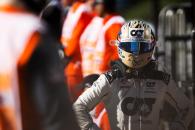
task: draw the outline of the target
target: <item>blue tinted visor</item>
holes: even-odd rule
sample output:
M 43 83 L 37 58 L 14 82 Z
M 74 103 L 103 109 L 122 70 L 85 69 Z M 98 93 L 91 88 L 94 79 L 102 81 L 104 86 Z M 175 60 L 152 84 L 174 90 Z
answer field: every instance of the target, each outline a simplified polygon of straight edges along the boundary
M 120 42 L 119 44 L 119 48 L 125 51 L 135 54 L 140 54 L 152 51 L 154 46 L 153 47 L 151 43 L 143 42 Z

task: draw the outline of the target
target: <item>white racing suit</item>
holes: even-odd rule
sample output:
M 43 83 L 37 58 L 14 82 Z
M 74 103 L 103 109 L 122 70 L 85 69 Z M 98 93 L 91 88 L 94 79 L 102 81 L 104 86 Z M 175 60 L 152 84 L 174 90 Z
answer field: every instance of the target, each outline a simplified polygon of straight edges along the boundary
M 112 130 L 159 130 L 161 120 L 164 120 L 168 122 L 169 130 L 187 130 L 187 126 L 188 126 L 193 117 L 193 107 L 189 100 L 176 86 L 175 82 L 172 80 L 165 82 L 162 80 L 155 80 L 144 78 L 146 79 L 125 78 L 115 79 L 110 85 L 104 73 L 99 78 L 99 79 L 94 82 L 91 88 L 87 89 L 78 99 L 74 104 L 74 109 L 80 126 L 82 130 L 100 130 L 93 122 L 90 116 L 89 111 L 93 109 L 100 101 L 104 100 L 106 110 L 107 110 L 111 127 Z

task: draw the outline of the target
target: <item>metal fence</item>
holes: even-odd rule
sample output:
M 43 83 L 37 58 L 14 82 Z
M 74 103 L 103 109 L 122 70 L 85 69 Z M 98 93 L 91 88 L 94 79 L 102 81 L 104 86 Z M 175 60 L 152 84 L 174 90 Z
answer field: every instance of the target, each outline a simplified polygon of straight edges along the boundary
M 192 83 L 192 85 L 194 80 L 193 65 L 193 49 L 192 49 L 194 45 L 192 43 L 192 29 L 191 8 L 192 7 L 190 3 L 186 3 L 186 4 L 177 5 L 173 5 L 165 7 L 160 13 L 159 17 L 158 40 L 158 48 L 157 55 L 159 60 L 162 64 L 166 66 L 167 70 L 172 73 L 174 79 L 179 82 L 185 82 Z
M 176 5 L 171 5 L 167 6 L 160 11 L 159 17 L 158 38 L 158 45 L 157 56 L 159 61 L 166 67 L 168 71 L 172 73 L 173 78 L 177 81 L 178 85 L 186 94 L 191 100 L 193 104 L 194 102 L 193 90 L 194 86 L 194 63 L 193 59 L 194 43 L 192 39 L 193 39 L 193 22 L 191 13 L 192 11 L 192 7 L 191 3 L 186 3 L 182 4 Z
M 192 23 L 189 14 L 191 14 L 190 12 L 191 8 L 191 4 L 186 3 L 188 4 L 175 5 L 165 7 L 160 13 L 159 18 L 158 38 L 159 44 L 158 57 L 161 62 L 166 66 L 168 70 L 172 72 L 173 77 L 178 81 L 192 81 L 193 79 L 193 62 L 192 57 L 193 59 L 192 46 Z

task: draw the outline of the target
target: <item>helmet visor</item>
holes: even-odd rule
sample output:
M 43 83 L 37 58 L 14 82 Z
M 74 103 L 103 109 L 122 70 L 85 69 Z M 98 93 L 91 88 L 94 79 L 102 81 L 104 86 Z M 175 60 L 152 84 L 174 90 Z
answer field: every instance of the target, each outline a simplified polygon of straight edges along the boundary
M 152 51 L 154 47 L 152 43 L 142 42 L 138 42 L 134 41 L 136 42 L 120 42 L 119 44 L 119 48 L 127 52 L 129 52 L 135 54 L 140 54 Z

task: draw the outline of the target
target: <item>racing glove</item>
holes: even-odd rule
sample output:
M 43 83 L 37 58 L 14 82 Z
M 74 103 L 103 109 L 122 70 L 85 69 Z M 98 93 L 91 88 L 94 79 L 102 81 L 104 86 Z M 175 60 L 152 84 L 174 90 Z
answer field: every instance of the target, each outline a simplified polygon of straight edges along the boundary
M 105 73 L 104 73 L 110 84 L 113 83 L 111 82 L 117 78 L 120 78 L 124 76 L 126 72 L 127 68 L 120 60 L 115 60 L 117 61 L 112 61 L 110 65 L 111 65 L 111 69 Z

